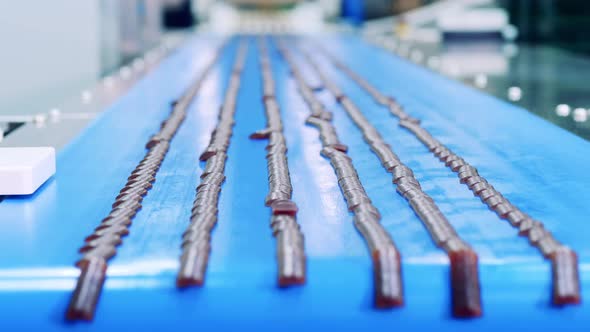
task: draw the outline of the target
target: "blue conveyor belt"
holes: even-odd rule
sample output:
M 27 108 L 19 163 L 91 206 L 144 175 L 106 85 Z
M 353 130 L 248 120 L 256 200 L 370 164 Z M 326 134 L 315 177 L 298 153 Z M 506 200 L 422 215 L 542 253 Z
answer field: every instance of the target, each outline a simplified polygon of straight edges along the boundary
M 152 330 L 272 330 L 369 329 L 405 331 L 430 328 L 441 331 L 514 329 L 518 326 L 545 330 L 564 326 L 580 330 L 590 327 L 590 304 L 558 309 L 550 307 L 550 265 L 506 222 L 499 219 L 410 133 L 398 127 L 396 120 L 335 68 L 326 68 L 342 89 L 356 102 L 437 203 L 459 233 L 479 254 L 484 317 L 467 321 L 451 319 L 447 258 L 433 243 L 423 227 L 364 142 L 359 131 L 326 91 L 321 96 L 334 112 L 334 124 L 346 145 L 367 191 L 402 254 L 406 304 L 403 308 L 385 311 L 372 309 L 372 266 L 364 243 L 354 228 L 331 167 L 320 155 L 321 145 L 315 129 L 303 125 L 309 112 L 299 95 L 285 65 L 276 52 L 272 52 L 272 63 L 285 125 L 290 170 L 308 257 L 308 281 L 304 287 L 284 290 L 276 287 L 275 245 L 269 226 L 269 209 L 263 205 L 268 186 L 264 142 L 248 140 L 248 135 L 265 126 L 257 48 L 251 42 L 236 112 L 236 122 L 220 202 L 219 223 L 213 232 L 212 251 L 205 287 L 181 291 L 174 288 L 182 233 L 186 229 L 202 165 L 198 160 L 217 121 L 218 110 L 237 46 L 234 40 L 207 80 L 173 142 L 154 183 L 115 258 L 111 262 L 94 323 L 65 323 L 64 312 L 79 272 L 73 265 L 84 238 L 100 223 L 132 170 L 145 154 L 144 144 L 168 114 L 170 103 L 182 93 L 205 65 L 222 38 L 199 35 L 179 49 L 101 116 L 58 155 L 57 174 L 32 197 L 7 197 L 0 205 L 0 331 L 28 328 L 40 331 L 120 331 L 143 327 Z M 590 224 L 586 220 L 590 212 L 590 144 L 524 110 L 437 75 L 373 47 L 352 36 L 323 37 L 323 45 L 385 92 L 396 97 L 430 132 L 471 164 L 515 205 L 544 223 L 557 239 L 575 249 L 579 256 L 583 297 L 590 300 Z

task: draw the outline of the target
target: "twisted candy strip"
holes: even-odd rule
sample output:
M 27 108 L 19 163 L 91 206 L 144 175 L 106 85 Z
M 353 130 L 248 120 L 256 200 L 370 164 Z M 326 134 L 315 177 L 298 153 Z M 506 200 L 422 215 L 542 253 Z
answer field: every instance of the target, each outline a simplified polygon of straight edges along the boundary
M 269 192 L 265 201 L 266 205 L 272 207 L 271 226 L 273 235 L 276 239 L 276 249 L 278 268 L 278 285 L 284 287 L 304 284 L 306 279 L 306 260 L 304 244 L 304 237 L 297 222 L 298 207 L 292 200 L 292 187 L 287 158 L 287 149 L 280 112 L 280 108 L 275 96 L 275 84 L 272 73 L 271 64 L 265 40 L 260 38 L 259 43 L 260 56 L 259 60 L 262 78 L 263 100 L 267 122 L 266 128 L 251 135 L 251 139 L 268 139 L 267 149 L 267 162 L 269 186 Z
M 396 186 L 397 192 L 405 198 L 426 228 L 435 244 L 447 253 L 450 263 L 450 276 L 452 296 L 452 312 L 455 317 L 478 317 L 482 314 L 478 264 L 478 257 L 474 250 L 461 239 L 431 197 L 422 190 L 419 181 L 415 178 L 411 169 L 401 162 L 390 146 L 383 139 L 379 132 L 368 120 L 358 108 L 328 77 L 323 70 L 308 53 L 304 53 L 305 57 L 310 65 L 318 74 L 325 85 L 363 134 L 364 139 L 371 149 L 379 158 L 385 170 L 393 175 L 393 182 Z
M 242 41 L 239 46 L 228 85 L 220 111 L 217 125 L 212 133 L 209 145 L 200 157 L 200 161 L 206 161 L 206 165 L 197 189 L 196 197 L 193 204 L 189 226 L 183 235 L 182 252 L 176 283 L 178 287 L 202 286 L 204 282 L 211 248 L 211 233 L 217 222 L 219 197 L 222 185 L 225 180 L 225 165 L 234 125 L 235 108 L 241 81 L 241 77 L 247 53 L 247 44 Z
M 379 104 L 388 108 L 391 114 L 400 119 L 399 125 L 414 134 L 433 154 L 459 177 L 461 183 L 465 184 L 476 196 L 502 219 L 507 220 L 511 225 L 519 230 L 519 235 L 528 238 L 530 244 L 538 250 L 545 258 L 550 260 L 552 267 L 552 303 L 557 306 L 573 304 L 579 304 L 581 300 L 577 254 L 573 250 L 557 241 L 551 233 L 542 223 L 534 219 L 514 205 L 490 184 L 486 179 L 479 175 L 477 169 L 445 146 L 420 125 L 420 121 L 408 115 L 400 104 L 393 98 L 385 95 L 358 74 L 325 50 L 320 48 L 323 54 L 331 61 L 333 65 L 347 75 L 370 95 Z
M 217 49 L 215 54 L 204 70 L 193 84 L 173 106 L 172 112 L 162 124 L 159 132 L 152 136 L 146 145 L 147 151 L 146 155 L 130 175 L 127 182 L 120 192 L 112 206 L 112 210 L 91 235 L 86 238 L 86 244 L 79 250 L 84 256 L 75 264 L 82 270 L 66 312 L 66 319 L 71 320 L 92 320 L 104 283 L 108 266 L 107 261 L 117 253 L 116 248 L 122 244 L 122 237 L 129 234 L 129 228 L 133 218 L 140 209 L 143 198 L 151 188 L 158 170 L 169 148 L 170 142 L 185 119 L 188 107 L 198 92 L 208 74 L 220 56 L 224 45 Z
M 349 148 L 340 142 L 335 128 L 331 122 L 331 113 L 326 110 L 324 104 L 315 96 L 314 89 L 306 81 L 302 72 L 291 54 L 282 42 L 278 42 L 278 47 L 280 52 L 290 68 L 300 94 L 306 103 L 310 111 L 310 115 L 307 120 L 308 124 L 318 129 L 323 147 L 322 155 L 328 158 L 338 178 L 338 183 L 349 209 L 354 215 L 354 225 L 361 234 L 369 247 L 373 264 L 374 288 L 374 302 L 376 306 L 382 308 L 399 306 L 403 305 L 403 286 L 401 270 L 401 259 L 400 254 L 388 232 L 380 224 L 381 215 L 368 196 L 359 178 L 351 159 L 346 153 Z

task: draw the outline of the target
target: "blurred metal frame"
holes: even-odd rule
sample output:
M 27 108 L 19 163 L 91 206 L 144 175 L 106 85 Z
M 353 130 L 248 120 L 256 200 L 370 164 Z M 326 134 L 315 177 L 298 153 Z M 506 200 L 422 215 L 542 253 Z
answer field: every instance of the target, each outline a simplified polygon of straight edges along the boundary
M 64 147 L 90 124 L 96 116 L 124 94 L 153 69 L 184 40 L 184 36 L 178 37 L 174 36 L 168 39 L 159 46 L 132 61 L 130 65 L 121 67 L 118 71 L 111 75 L 105 77 L 90 89 L 82 91 L 80 95 L 70 98 L 63 103 L 47 112 L 34 115 L 10 115 L 0 116 L 0 123 L 24 123 L 0 142 L 0 147 L 51 146 L 59 150 Z

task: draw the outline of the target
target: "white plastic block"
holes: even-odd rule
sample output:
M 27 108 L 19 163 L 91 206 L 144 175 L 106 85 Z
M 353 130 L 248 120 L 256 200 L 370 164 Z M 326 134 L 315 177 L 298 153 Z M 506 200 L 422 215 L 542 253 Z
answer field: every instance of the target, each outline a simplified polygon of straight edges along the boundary
M 508 14 L 502 9 L 487 8 L 483 9 L 461 10 L 441 13 L 437 20 L 437 24 L 440 30 L 444 32 L 473 33 L 480 32 L 501 32 L 508 24 Z
M 28 147 L 10 148 L 0 148 L 0 195 L 28 195 L 32 194 L 55 173 L 56 169 L 55 153 L 55 149 L 51 147 Z

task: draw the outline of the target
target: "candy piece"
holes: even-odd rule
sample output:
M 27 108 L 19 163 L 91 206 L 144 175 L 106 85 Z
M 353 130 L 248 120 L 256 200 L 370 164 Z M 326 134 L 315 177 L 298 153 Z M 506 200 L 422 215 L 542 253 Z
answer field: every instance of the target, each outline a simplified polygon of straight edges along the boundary
M 553 305 L 560 306 L 578 304 L 581 302 L 579 275 L 578 266 L 578 259 L 576 253 L 567 247 L 561 247 L 554 252 L 550 257 L 552 265 L 553 285 L 552 289 L 553 297 L 552 301 Z
M 306 276 L 306 261 L 303 246 L 303 237 L 300 232 L 296 229 L 291 228 L 290 231 L 286 229 L 276 235 L 277 241 L 278 282 L 279 287 L 286 287 L 305 284 Z
M 273 215 L 284 214 L 294 216 L 297 214 L 298 210 L 297 206 L 294 202 L 287 200 L 277 200 L 279 201 L 274 201 L 271 205 L 272 213 Z
M 209 250 L 203 250 L 194 245 L 192 246 L 185 246 L 181 259 L 180 268 L 177 275 L 176 284 L 178 288 L 184 288 L 194 286 L 201 286 L 204 284 L 205 276 L 209 255 Z
M 373 254 L 374 286 L 375 306 L 379 308 L 387 308 L 403 306 L 404 302 L 404 298 L 402 278 L 401 267 L 401 259 L 397 250 L 391 246 L 377 251 Z
M 106 276 L 107 263 L 105 259 L 100 257 L 94 257 L 83 261 L 80 265 L 81 272 L 73 294 L 66 312 L 66 319 L 71 320 L 83 320 L 90 321 L 93 319 L 95 311 Z
M 476 253 L 470 250 L 453 251 L 449 254 L 451 274 L 452 306 L 453 316 L 457 317 L 466 318 L 478 317 L 482 315 L 480 288 L 478 273 L 478 259 Z

